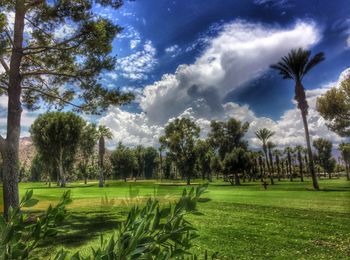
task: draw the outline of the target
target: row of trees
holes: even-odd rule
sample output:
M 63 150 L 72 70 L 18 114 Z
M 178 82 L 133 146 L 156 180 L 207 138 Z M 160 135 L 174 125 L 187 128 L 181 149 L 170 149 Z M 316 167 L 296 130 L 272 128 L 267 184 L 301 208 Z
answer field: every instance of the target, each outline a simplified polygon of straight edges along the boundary
M 94 124 L 89 124 L 79 116 L 71 112 L 50 112 L 41 115 L 35 120 L 30 129 L 31 137 L 36 148 L 37 153 L 32 163 L 31 168 L 32 175 L 36 179 L 46 178 L 49 182 L 53 178 L 57 178 L 57 182 L 61 187 L 65 187 L 67 175 L 73 171 L 74 165 L 78 168 L 81 175 L 86 181 L 89 175 L 91 169 L 94 165 L 93 160 L 95 152 L 95 148 L 98 141 L 98 157 L 99 183 L 101 188 L 103 186 L 104 170 L 105 138 L 113 138 L 109 129 L 103 126 L 96 127 Z
M 258 178 L 262 180 L 268 177 L 273 185 L 275 180 L 288 177 L 292 182 L 294 177 L 299 177 L 303 182 L 305 175 L 311 176 L 308 166 L 310 159 L 308 149 L 300 145 L 293 147 L 285 147 L 283 151 L 276 149 L 277 145 L 270 140 L 275 133 L 265 128 L 259 129 L 256 133 L 256 137 L 261 141 L 262 147 L 262 151 L 250 150 L 244 136 L 249 127 L 249 123 L 243 123 L 231 117 L 227 122 L 211 121 L 211 129 L 206 140 L 199 139 L 199 128 L 194 122 L 187 118 L 177 118 L 166 126 L 164 135 L 160 139 L 161 146 L 160 150 L 165 152 L 164 158 L 169 160 L 174 163 L 182 178 L 187 180 L 188 185 L 191 178 L 198 177 L 206 178 L 211 181 L 213 175 L 223 175 L 224 179 L 231 182 L 233 184 L 240 185 L 240 178 L 254 180 Z M 315 149 L 312 160 L 316 162 L 317 173 L 324 172 L 328 173 L 330 178 L 336 167 L 336 161 L 332 156 L 332 143 L 324 139 L 320 138 L 313 141 L 313 145 Z M 347 172 L 347 178 L 350 179 L 348 169 L 350 158 L 349 159 L 350 144 L 341 144 L 339 148 L 342 154 L 342 160 Z M 337 170 L 343 170 L 344 167 L 339 165 Z

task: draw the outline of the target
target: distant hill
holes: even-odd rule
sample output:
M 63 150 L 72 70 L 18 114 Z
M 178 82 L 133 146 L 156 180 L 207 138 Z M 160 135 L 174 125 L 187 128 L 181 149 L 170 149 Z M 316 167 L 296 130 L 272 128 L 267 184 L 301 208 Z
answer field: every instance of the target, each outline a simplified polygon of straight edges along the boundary
M 33 143 L 31 138 L 29 137 L 22 137 L 21 139 L 20 137 L 19 148 L 19 157 L 21 164 L 27 166 L 25 167 L 29 167 L 31 162 L 34 157 L 36 153 L 36 150 Z

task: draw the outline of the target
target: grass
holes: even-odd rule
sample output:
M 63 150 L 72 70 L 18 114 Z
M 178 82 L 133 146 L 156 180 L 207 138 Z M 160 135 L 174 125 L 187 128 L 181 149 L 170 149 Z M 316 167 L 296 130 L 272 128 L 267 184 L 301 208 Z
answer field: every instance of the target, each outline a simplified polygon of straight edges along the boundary
M 322 190 L 316 192 L 311 189 L 311 182 L 279 182 L 265 191 L 259 183 L 245 183 L 240 187 L 231 186 L 223 182 L 213 182 L 199 204 L 199 209 L 202 215 L 192 215 L 187 217 L 199 231 L 200 236 L 197 240 L 193 251 L 202 255 L 206 249 L 210 254 L 218 251 L 222 259 L 346 259 L 350 259 L 350 183 L 342 179 L 320 180 Z M 112 233 L 119 223 L 124 220 L 131 204 L 136 203 L 143 203 L 148 196 L 157 196 L 162 203 L 168 203 L 176 198 L 185 186 L 180 183 L 157 183 L 153 181 L 135 182 L 126 183 L 114 181 L 107 183 L 108 187 L 100 189 L 97 182 L 91 182 L 87 185 L 77 182 L 69 185 L 72 194 L 73 202 L 69 207 L 70 214 L 63 226 L 62 231 L 55 239 L 48 241 L 38 249 L 37 255 L 42 258 L 49 258 L 58 250 L 63 247 L 75 252 L 79 250 L 83 254 L 89 252 L 91 246 L 96 246 L 99 242 L 99 237 L 102 232 L 106 236 Z M 64 189 L 54 187 L 49 188 L 43 183 L 20 183 L 20 191 L 22 195 L 28 189 L 33 189 L 35 197 L 41 200 L 36 209 L 42 209 L 58 200 Z M 107 196 L 107 202 L 101 203 L 101 198 Z

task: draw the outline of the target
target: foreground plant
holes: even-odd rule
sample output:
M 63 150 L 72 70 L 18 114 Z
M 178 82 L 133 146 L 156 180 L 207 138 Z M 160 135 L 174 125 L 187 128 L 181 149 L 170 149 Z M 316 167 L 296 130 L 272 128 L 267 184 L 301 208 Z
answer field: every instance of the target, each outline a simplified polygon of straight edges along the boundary
M 70 191 L 64 192 L 61 199 L 58 204 L 54 207 L 50 205 L 46 211 L 38 216 L 34 216 L 31 214 L 26 212 L 25 209 L 35 206 L 39 200 L 32 198 L 33 191 L 31 190 L 26 192 L 26 193 L 20 202 L 19 207 L 15 208 L 9 207 L 8 220 L 1 216 L 0 217 L 0 259 L 27 259 L 32 257 L 31 252 L 38 246 L 39 242 L 44 240 L 49 237 L 55 236 L 57 233 L 57 227 L 64 219 L 66 215 L 66 205 L 71 202 L 70 195 Z
M 89 259 L 184 259 L 196 259 L 196 256 L 191 255 L 190 251 L 193 241 L 198 235 L 195 228 L 184 218 L 187 213 L 198 213 L 196 206 L 199 198 L 209 185 L 205 184 L 191 189 L 188 193 L 185 188 L 181 197 L 173 206 L 170 205 L 164 208 L 160 208 L 159 202 L 154 199 L 149 199 L 144 207 L 135 206 L 131 209 L 125 222 L 120 225 L 118 231 L 108 239 L 106 241 L 102 235 L 99 248 L 92 248 L 90 256 L 85 257 L 81 256 L 78 252 L 69 258 L 76 260 Z M 62 250 L 56 255 L 55 259 L 68 259 L 69 252 Z M 212 258 L 216 257 L 213 254 Z

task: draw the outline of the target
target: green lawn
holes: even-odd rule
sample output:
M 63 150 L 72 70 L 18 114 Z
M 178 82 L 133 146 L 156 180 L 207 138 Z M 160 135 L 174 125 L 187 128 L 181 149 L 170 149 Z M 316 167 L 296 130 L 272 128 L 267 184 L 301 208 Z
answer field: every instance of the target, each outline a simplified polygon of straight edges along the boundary
M 335 179 L 319 181 L 323 191 L 311 191 L 311 182 L 280 182 L 264 191 L 259 182 L 253 183 L 245 183 L 240 187 L 235 187 L 222 182 L 211 183 L 206 193 L 199 204 L 199 210 L 204 215 L 192 215 L 188 218 L 198 230 L 200 235 L 193 250 L 197 253 L 203 253 L 206 249 L 211 253 L 219 251 L 222 259 L 264 259 L 268 258 L 283 259 L 350 259 L 350 182 Z M 82 253 L 89 252 L 90 247 L 99 243 L 99 234 L 111 234 L 120 221 L 125 219 L 128 208 L 133 203 L 142 203 L 147 196 L 157 196 L 162 203 L 168 203 L 177 197 L 185 186 L 179 184 L 165 183 L 160 184 L 152 181 L 146 182 L 108 182 L 107 187 L 102 189 L 97 187 L 97 181 L 86 185 L 82 183 L 74 183 L 69 185 L 74 202 L 69 206 L 70 215 L 62 228 L 62 232 L 53 240 L 49 241 L 38 250 L 38 257 L 47 258 L 59 249 L 64 247 L 74 252 L 78 250 Z M 33 189 L 35 197 L 40 199 L 37 209 L 45 208 L 48 204 L 57 201 L 63 189 L 55 187 L 49 188 L 43 183 L 20 183 L 20 190 L 22 195 L 27 189 Z M 109 205 L 101 205 L 101 199 L 104 195 L 108 197 Z M 133 199 L 129 199 L 130 187 L 135 195 Z

